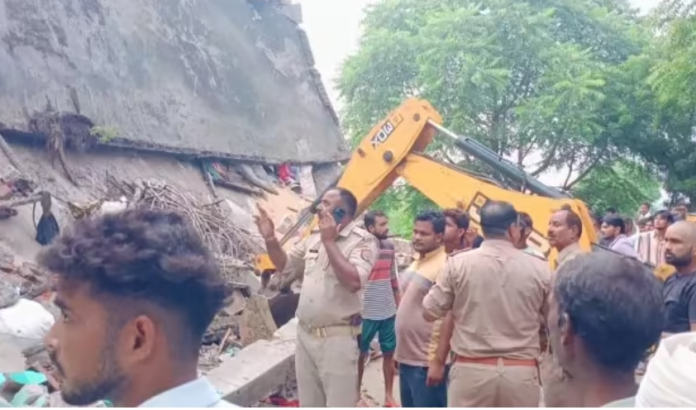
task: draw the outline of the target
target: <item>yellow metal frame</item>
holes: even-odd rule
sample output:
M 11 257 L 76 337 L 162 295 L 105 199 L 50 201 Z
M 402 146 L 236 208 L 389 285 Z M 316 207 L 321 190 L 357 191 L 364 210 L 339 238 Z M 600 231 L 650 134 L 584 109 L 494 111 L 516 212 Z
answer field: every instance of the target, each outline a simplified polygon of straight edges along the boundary
M 529 241 L 547 255 L 552 264 L 555 260 L 555 253 L 549 244 L 545 229 L 553 212 L 565 205 L 569 206 L 581 217 L 584 227 L 580 245 L 587 252 L 597 240 L 589 210 L 583 202 L 575 199 L 556 199 L 532 195 L 504 189 L 470 175 L 465 171 L 435 160 L 423 154 L 437 132 L 427 121 L 442 124 L 442 117 L 427 101 L 410 98 L 372 129 L 357 147 L 338 182 L 338 186 L 350 190 L 358 200 L 358 215 L 365 210 L 400 177 L 417 189 L 442 208 L 458 208 L 468 213 L 473 226 L 479 227 L 480 218 L 479 211 L 487 200 L 506 201 L 513 204 L 518 211 L 528 213 L 533 220 L 535 229 Z M 257 255 L 256 268 L 258 273 L 273 271 L 274 267 L 267 255 Z

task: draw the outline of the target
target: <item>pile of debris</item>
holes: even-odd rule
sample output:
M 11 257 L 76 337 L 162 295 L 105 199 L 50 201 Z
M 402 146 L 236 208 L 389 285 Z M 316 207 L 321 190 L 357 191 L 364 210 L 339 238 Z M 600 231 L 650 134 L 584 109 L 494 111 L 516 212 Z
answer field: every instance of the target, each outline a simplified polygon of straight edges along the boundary
M 229 288 L 230 297 L 205 334 L 199 358 L 199 370 L 204 375 L 216 369 L 226 360 L 234 359 L 250 346 L 273 339 L 279 327 L 270 310 L 268 298 L 260 294 L 261 282 L 254 273 L 253 260 L 263 249 L 261 238 L 252 226 L 236 223 L 235 211 L 224 198 L 206 200 L 158 180 L 123 181 L 109 176 L 102 199 L 81 203 L 59 200 L 66 205 L 70 216 L 76 220 L 94 215 L 120 211 L 132 207 L 173 210 L 187 216 L 219 262 Z M 20 364 L 12 369 L 0 367 L 0 372 L 6 372 L 0 378 L 0 399 L 0 405 L 63 406 L 51 361 L 41 342 L 28 347 L 24 345 L 12 352 L 13 362 Z M 3 248 L 0 241 L 0 282 L 11 283 L 22 298 L 39 303 L 57 319 L 60 313 L 53 303 L 50 275 L 35 264 L 17 260 L 11 250 Z M 0 171 L 0 175 L 11 177 L 0 179 L 0 193 L 5 193 L 0 200 L 0 208 L 10 200 L 13 209 L 17 200 L 22 204 L 41 203 L 41 216 L 50 215 L 50 195 L 44 192 L 35 193 L 33 184 L 21 178 L 18 173 Z M 276 182 L 291 187 L 303 176 L 297 167 L 279 168 L 283 171 Z M 295 400 L 284 401 L 276 395 L 270 398 L 268 404 L 275 406 L 295 406 Z M 291 399 L 293 388 L 285 388 L 288 392 L 283 391 L 282 396 Z M 289 170 L 290 179 L 284 181 L 284 172 Z M 286 216 L 282 225 L 292 225 Z M 28 384 L 17 383 L 23 378 L 29 380 Z M 48 196 L 47 207 L 44 200 Z
M 50 302 L 51 286 L 50 278 L 47 272 L 42 269 L 37 265 L 29 262 L 17 263 L 12 253 L 0 243 L 0 283 L 9 283 L 19 290 L 19 297 L 36 301 L 40 303 L 52 313 L 57 313 L 55 306 Z
M 12 165 L 6 164 L 0 171 L 0 220 L 4 219 L 8 219 L 17 215 L 17 211 L 14 207 L 24 204 L 35 202 L 39 199 L 34 195 L 35 185 L 32 181 L 23 178 L 19 172 Z
M 158 180 L 140 180 L 132 182 L 123 181 L 109 177 L 108 197 L 86 203 L 67 203 L 73 218 L 80 219 L 98 213 L 119 211 L 129 207 L 142 207 L 175 211 L 187 217 L 204 240 L 205 244 L 216 256 L 224 269 L 228 266 L 235 267 L 243 266 L 253 260 L 253 256 L 262 251 L 263 247 L 260 236 L 256 233 L 240 227 L 233 223 L 228 211 L 227 214 L 220 205 L 224 203 L 222 199 L 211 203 L 205 203 L 190 193 Z
M 223 271 L 230 295 L 223 310 L 217 315 L 204 337 L 204 344 L 200 354 L 201 371 L 207 371 L 215 367 L 220 363 L 221 357 L 233 355 L 243 347 L 260 339 L 272 337 L 277 328 L 268 310 L 268 301 L 262 296 L 257 294 L 261 284 L 254 274 L 252 262 L 255 255 L 263 251 L 262 242 L 258 234 L 234 224 L 229 210 L 225 212 L 222 199 L 208 204 L 193 195 L 157 180 L 120 181 L 112 177 L 109 181 L 108 198 L 80 204 L 76 203 L 68 203 L 72 216 L 77 220 L 97 213 L 116 212 L 131 207 L 144 207 L 158 209 L 172 210 L 187 216 L 208 247 L 215 255 Z

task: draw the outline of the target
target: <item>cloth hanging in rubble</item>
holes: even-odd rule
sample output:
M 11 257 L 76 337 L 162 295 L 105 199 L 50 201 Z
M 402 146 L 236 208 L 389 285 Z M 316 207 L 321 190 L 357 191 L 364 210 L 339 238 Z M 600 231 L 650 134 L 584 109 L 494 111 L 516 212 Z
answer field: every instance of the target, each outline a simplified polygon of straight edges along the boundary
M 210 161 L 204 161 L 203 163 L 203 167 L 205 171 L 206 172 L 210 175 L 214 182 L 215 181 L 219 181 L 223 179 L 224 172 L 221 174 L 220 172 L 221 168 L 216 162 Z
M 281 181 L 282 182 L 286 184 L 290 183 L 292 180 L 292 172 L 290 167 L 289 164 L 285 163 L 278 166 L 277 176 Z
M 37 226 L 37 230 L 36 241 L 42 245 L 47 245 L 60 233 L 60 229 L 57 221 L 52 213 L 48 213 L 41 216 Z

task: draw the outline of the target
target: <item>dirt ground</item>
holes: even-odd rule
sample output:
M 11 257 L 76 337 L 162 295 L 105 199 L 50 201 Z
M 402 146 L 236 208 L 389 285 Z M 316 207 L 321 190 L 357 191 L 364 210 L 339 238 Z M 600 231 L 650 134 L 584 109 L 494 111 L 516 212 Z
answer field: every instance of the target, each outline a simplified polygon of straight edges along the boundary
M 362 389 L 363 398 L 371 404 L 377 407 L 384 407 L 384 380 L 382 370 L 382 358 L 372 360 L 367 364 L 363 378 Z M 399 382 L 398 375 L 394 381 L 394 397 L 397 402 L 400 402 Z

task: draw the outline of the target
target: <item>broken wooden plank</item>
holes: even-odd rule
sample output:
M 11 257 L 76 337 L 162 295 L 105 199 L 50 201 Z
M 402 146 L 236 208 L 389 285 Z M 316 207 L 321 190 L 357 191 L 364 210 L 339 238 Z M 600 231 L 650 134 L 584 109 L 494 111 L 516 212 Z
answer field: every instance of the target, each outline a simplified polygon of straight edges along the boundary
M 0 207 L 14 208 L 19 206 L 36 203 L 40 201 L 43 193 L 38 193 L 30 196 L 18 199 L 10 200 L 0 201 Z

